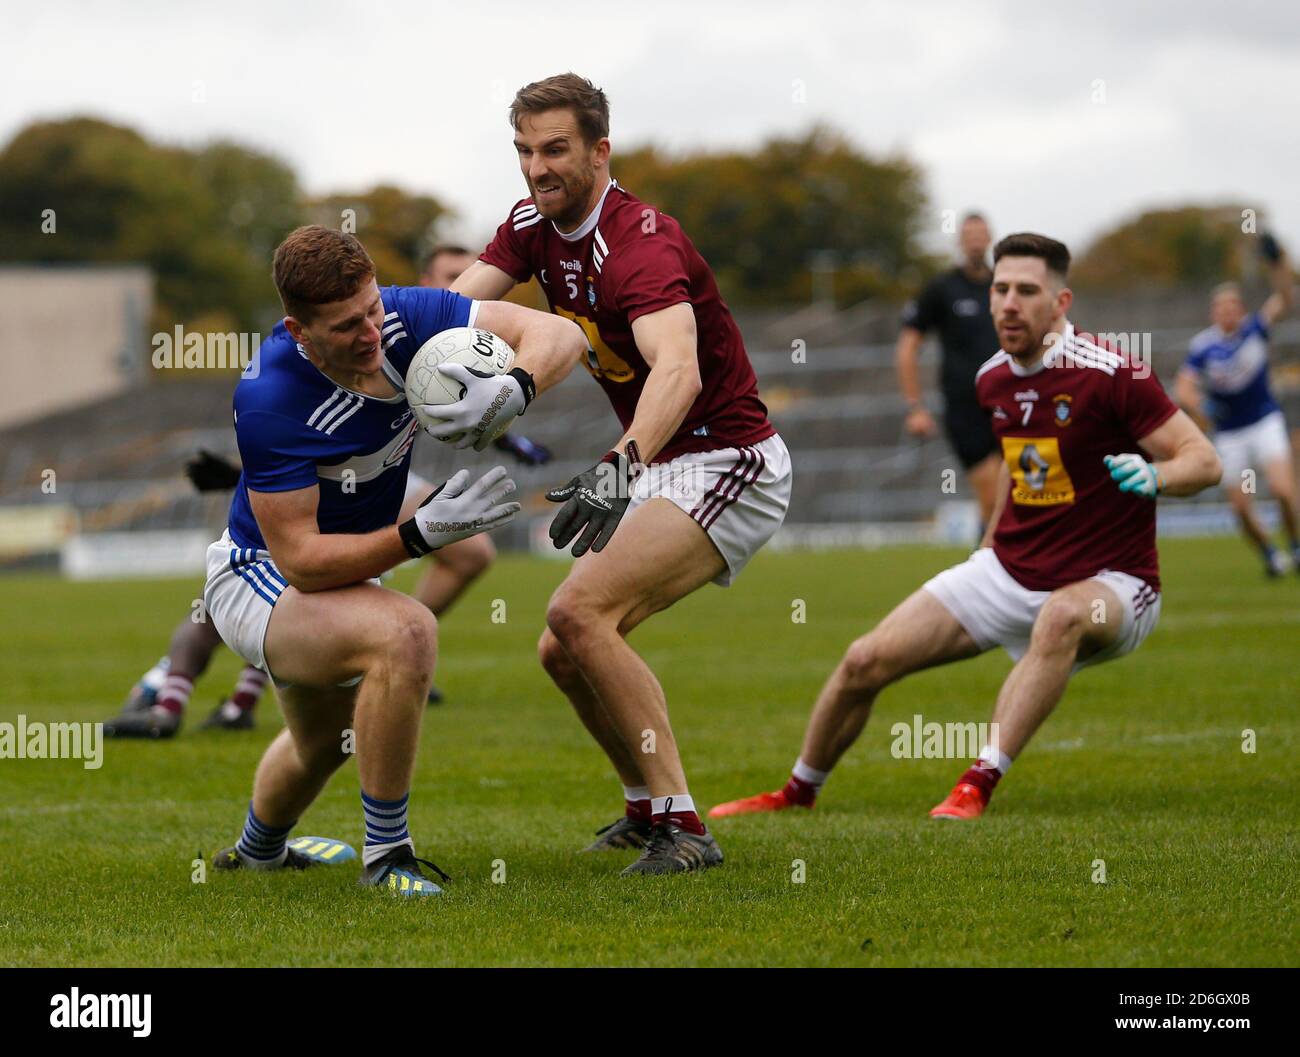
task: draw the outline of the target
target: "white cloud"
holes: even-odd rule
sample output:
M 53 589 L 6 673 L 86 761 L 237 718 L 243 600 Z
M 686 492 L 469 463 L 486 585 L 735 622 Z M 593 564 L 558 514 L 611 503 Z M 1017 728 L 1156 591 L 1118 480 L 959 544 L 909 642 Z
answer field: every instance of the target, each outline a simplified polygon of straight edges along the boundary
M 148 135 L 187 144 L 222 135 L 271 151 L 290 161 L 310 191 L 361 189 L 381 179 L 432 192 L 462 212 L 464 237 L 485 237 L 522 191 L 504 114 L 516 86 L 561 69 L 577 69 L 604 86 L 613 100 L 615 147 L 652 139 L 671 148 L 745 146 L 825 120 L 874 152 L 904 151 L 924 164 L 936 208 L 981 206 L 999 229 L 1038 227 L 1076 244 L 1149 204 L 1241 197 L 1268 212 L 1284 237 L 1300 251 L 1300 205 L 1292 205 L 1300 157 L 1300 17 L 1294 5 L 1238 0 L 1229 16 L 1209 0 L 1147 4 L 921 4 L 658 3 L 635 10 L 605 4 L 582 12 L 518 3 L 496 4 L 484 12 L 469 4 L 228 2 L 200 8 L 165 3 L 32 5 L 12 11 L 0 51 L 0 139 L 36 118 L 89 112 L 138 127 Z M 1097 80 L 1105 81 L 1105 103 L 1091 101 Z

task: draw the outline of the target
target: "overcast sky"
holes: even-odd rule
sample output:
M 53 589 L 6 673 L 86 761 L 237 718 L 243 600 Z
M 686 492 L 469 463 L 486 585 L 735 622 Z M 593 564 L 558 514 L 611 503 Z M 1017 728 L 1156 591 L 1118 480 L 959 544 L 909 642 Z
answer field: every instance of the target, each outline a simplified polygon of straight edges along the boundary
M 819 120 L 837 126 L 873 154 L 905 153 L 922 164 L 935 211 L 980 206 L 999 232 L 1032 228 L 1064 239 L 1078 251 L 1096 233 L 1148 206 L 1238 200 L 1258 208 L 1300 256 L 1300 5 L 1291 0 L 1074 3 L 1034 2 L 742 3 L 349 3 L 337 1 L 42 3 L 6 5 L 0 48 L 0 141 L 34 119 L 89 113 L 136 127 L 151 137 L 187 145 L 226 136 L 274 153 L 291 163 L 308 191 L 360 190 L 382 180 L 434 194 L 461 213 L 455 234 L 475 242 L 487 236 L 523 192 L 504 113 L 515 87 L 572 68 L 603 86 L 611 100 L 615 177 L 619 147 L 653 140 L 669 148 L 750 146 L 772 132 L 794 133 Z

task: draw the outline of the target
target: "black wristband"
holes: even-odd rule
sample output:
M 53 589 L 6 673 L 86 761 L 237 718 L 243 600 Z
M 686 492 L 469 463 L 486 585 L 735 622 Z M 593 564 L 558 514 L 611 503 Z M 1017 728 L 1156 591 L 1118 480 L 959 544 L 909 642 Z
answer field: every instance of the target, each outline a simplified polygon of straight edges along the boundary
M 532 376 L 522 368 L 516 367 L 508 372 L 509 376 L 513 377 L 520 385 L 524 398 L 524 411 L 530 405 L 536 394 L 536 385 Z
M 430 553 L 434 549 L 427 544 L 416 523 L 416 519 L 413 517 L 399 525 L 399 535 L 409 555 L 413 558 L 420 558 Z

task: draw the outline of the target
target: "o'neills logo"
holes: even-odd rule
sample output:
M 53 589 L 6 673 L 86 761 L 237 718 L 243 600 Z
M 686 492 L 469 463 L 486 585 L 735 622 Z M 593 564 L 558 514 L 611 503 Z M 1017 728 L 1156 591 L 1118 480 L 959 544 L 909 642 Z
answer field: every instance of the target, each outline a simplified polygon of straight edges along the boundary
M 148 1037 L 151 1032 L 151 995 L 118 995 L 81 994 L 79 988 L 73 987 L 70 994 L 55 994 L 51 999 L 50 1026 L 56 1028 L 130 1028 L 134 1037 Z

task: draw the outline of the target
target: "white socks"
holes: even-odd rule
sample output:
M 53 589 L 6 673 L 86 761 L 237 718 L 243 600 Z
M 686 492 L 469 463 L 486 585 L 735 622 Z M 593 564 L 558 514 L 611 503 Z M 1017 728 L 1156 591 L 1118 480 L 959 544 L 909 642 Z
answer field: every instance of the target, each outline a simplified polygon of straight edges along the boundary
M 1004 776 L 1013 762 L 1011 758 L 999 750 L 987 745 L 979 753 L 978 762 L 985 767 L 996 770 Z
M 801 782 L 810 786 L 819 792 L 829 775 L 829 771 L 823 771 L 810 767 L 800 757 L 792 769 L 793 776 Z

